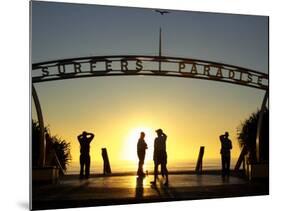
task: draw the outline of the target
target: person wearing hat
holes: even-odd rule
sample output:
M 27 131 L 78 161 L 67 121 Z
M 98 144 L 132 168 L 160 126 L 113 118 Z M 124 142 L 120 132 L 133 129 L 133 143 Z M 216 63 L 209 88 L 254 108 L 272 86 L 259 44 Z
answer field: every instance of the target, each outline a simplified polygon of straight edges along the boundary
M 143 173 L 143 168 L 145 157 L 145 153 L 147 148 L 148 148 L 146 143 L 144 139 L 145 135 L 144 131 L 143 133 L 142 131 L 140 134 L 140 137 L 137 144 L 137 153 L 139 160 L 137 175 L 140 177 L 144 177 L 145 175 L 144 171 Z
M 87 179 L 89 178 L 90 170 L 90 153 L 89 155 L 90 149 L 90 144 L 94 137 L 94 135 L 93 133 L 89 133 L 85 131 L 83 131 L 82 134 L 81 134 L 77 137 L 80 144 L 80 179 L 86 178 Z M 85 168 L 85 176 L 84 173 L 84 166 Z
M 161 165 L 161 168 L 162 176 L 165 176 L 166 181 L 165 181 L 164 185 L 168 186 L 168 176 L 167 163 L 167 159 L 166 144 L 167 136 L 163 131 L 162 129 L 158 129 L 156 130 L 157 136 L 154 142 L 154 151 L 153 155 L 154 165 L 154 181 L 151 182 L 152 185 L 156 185 L 156 181 L 158 176 L 158 166 Z
M 232 149 L 232 143 L 230 139 L 227 137 L 229 137 L 229 133 L 227 132 L 224 133 L 226 134 L 220 135 L 221 148 L 220 152 L 221 156 L 222 170 L 222 177 L 224 178 L 225 176 L 229 177 L 230 171 L 230 166 L 231 154 L 230 150 Z

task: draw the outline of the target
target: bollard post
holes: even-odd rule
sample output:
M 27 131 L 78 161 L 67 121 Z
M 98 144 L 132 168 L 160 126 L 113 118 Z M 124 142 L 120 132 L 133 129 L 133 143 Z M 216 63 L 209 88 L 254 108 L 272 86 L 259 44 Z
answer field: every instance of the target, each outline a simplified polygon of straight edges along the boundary
M 103 167 L 103 173 L 104 175 L 109 174 L 111 174 L 111 169 L 109 160 L 106 148 L 102 148 L 102 156 L 104 164 Z
M 201 146 L 200 149 L 198 158 L 197 163 L 195 170 L 195 171 L 197 174 L 201 174 L 202 173 L 203 165 L 203 160 L 204 150 L 204 146 Z

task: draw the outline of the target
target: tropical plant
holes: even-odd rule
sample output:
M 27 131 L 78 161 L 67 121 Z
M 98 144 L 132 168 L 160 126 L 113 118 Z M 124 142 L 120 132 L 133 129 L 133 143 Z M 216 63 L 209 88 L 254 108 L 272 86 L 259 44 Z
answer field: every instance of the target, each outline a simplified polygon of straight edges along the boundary
M 32 138 L 31 142 L 32 156 L 32 167 L 37 167 L 38 165 L 39 158 L 40 152 L 40 141 L 39 143 L 40 137 L 40 129 L 38 121 L 32 120 Z
M 237 131 L 237 137 L 240 147 L 245 146 L 249 153 L 249 161 L 252 163 L 256 163 L 257 160 L 256 155 L 256 142 L 257 128 L 260 112 L 258 109 L 258 111 L 251 114 L 248 119 L 247 119 L 238 126 Z M 262 124 L 260 136 L 260 160 L 263 162 L 268 162 L 269 158 L 269 113 L 268 109 L 265 109 Z
M 49 127 L 48 126 L 43 130 L 45 131 L 46 143 L 46 155 L 47 165 L 57 166 L 63 168 L 61 169 L 66 170 L 70 160 L 71 160 L 70 147 L 70 143 L 69 143 L 65 140 L 56 136 L 51 136 L 49 131 L 50 131 Z M 37 167 L 40 153 L 40 129 L 38 121 L 32 120 L 32 143 L 31 141 L 32 147 L 32 167 Z M 58 158 L 59 164 L 57 161 Z
M 54 150 L 62 168 L 65 170 L 67 169 L 67 165 L 68 165 L 71 159 L 70 148 L 70 143 L 67 142 L 67 141 L 57 137 L 58 136 L 53 136 L 52 138 L 51 136 L 52 146 L 52 150 Z M 52 163 L 53 165 L 57 165 L 57 164 L 53 159 Z

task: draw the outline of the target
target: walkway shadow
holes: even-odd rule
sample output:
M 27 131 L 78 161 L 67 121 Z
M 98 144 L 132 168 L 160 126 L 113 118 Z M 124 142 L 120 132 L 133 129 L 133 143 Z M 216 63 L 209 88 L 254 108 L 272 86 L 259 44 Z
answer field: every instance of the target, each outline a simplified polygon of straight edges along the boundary
M 166 198 L 175 198 L 175 195 L 173 189 L 175 188 L 172 188 L 168 185 L 169 186 L 165 185 L 164 184 L 164 180 L 162 179 L 158 179 L 159 183 L 157 185 L 153 184 L 151 184 L 151 188 L 156 191 L 157 195 L 158 193 L 159 198 L 165 199 Z
M 222 177 L 222 180 L 224 184 L 229 184 L 230 182 L 230 177 L 228 176 L 224 177 Z
M 173 192 L 173 187 L 172 189 L 169 185 L 167 186 L 162 183 L 164 182 L 160 183 L 160 187 L 163 193 L 162 195 L 165 197 L 171 198 L 175 198 L 175 196 Z
M 144 193 L 143 183 L 144 177 L 137 177 L 136 180 L 136 185 L 135 194 L 135 198 L 138 200 L 143 198 L 143 191 Z
M 161 193 L 158 187 L 156 186 L 158 185 L 151 184 L 151 188 L 156 191 L 159 196 L 161 196 Z

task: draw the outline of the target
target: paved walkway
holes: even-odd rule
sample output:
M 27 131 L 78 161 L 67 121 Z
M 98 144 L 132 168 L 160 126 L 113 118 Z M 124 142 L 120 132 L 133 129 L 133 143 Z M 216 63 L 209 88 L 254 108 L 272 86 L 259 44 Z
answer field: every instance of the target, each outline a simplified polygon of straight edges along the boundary
M 75 177 L 67 178 L 54 185 L 35 186 L 33 189 L 33 205 L 34 209 L 54 208 L 55 207 L 61 208 L 83 206 L 107 205 L 112 204 L 134 203 L 163 201 L 176 200 L 201 199 L 205 198 L 224 197 L 254 195 L 266 194 L 268 190 L 254 184 L 250 184 L 245 180 L 235 177 L 231 177 L 227 180 L 222 180 L 221 175 L 170 175 L 169 180 L 169 184 L 168 188 L 163 185 L 164 182 L 160 176 L 156 186 L 151 186 L 150 181 L 153 181 L 153 176 L 149 175 L 143 179 L 139 179 L 135 176 L 120 176 L 98 177 L 94 177 L 87 180 L 80 180 Z

